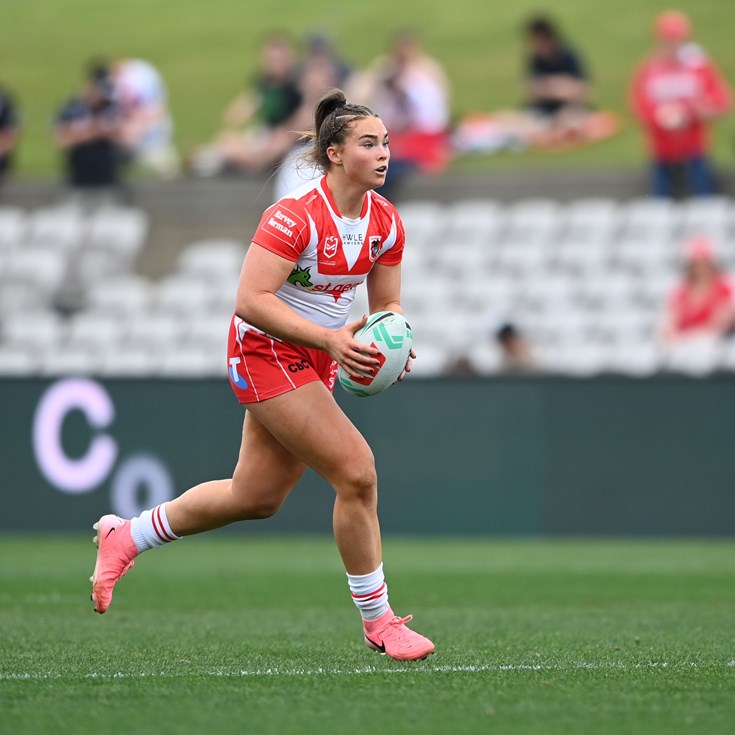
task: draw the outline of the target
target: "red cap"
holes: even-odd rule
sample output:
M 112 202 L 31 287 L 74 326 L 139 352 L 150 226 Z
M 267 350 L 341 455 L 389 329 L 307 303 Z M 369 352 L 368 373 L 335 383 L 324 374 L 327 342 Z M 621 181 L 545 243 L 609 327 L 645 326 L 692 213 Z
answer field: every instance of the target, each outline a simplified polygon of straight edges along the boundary
M 689 38 L 692 31 L 692 25 L 688 16 L 681 12 L 670 10 L 660 14 L 655 18 L 654 25 L 654 33 L 656 37 L 662 40 L 674 42 L 680 42 Z
M 688 262 L 701 262 L 699 261 L 712 262 L 715 260 L 715 252 L 713 244 L 706 236 L 697 236 L 692 238 L 686 243 L 685 250 L 685 257 Z

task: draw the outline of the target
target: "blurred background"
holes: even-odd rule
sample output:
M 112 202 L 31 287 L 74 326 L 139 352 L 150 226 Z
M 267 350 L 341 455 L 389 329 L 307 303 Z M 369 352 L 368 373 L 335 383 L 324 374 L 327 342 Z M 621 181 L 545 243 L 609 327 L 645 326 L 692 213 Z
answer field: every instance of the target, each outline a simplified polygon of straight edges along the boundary
M 87 0 L 2 1 L 0 11 L 0 463 L 6 471 L 2 530 L 77 529 L 109 508 L 128 516 L 178 493 L 201 479 L 229 474 L 236 458 L 241 413 L 226 384 L 225 343 L 241 261 L 263 209 L 312 173 L 300 160 L 299 131 L 308 130 L 315 100 L 333 85 L 379 112 L 391 133 L 392 173 L 383 193 L 396 203 L 407 228 L 403 300 L 419 353 L 410 382 L 370 402 L 336 396 L 371 441 L 382 464 L 385 529 L 394 532 L 727 534 L 732 516 L 730 421 L 735 363 L 735 299 L 729 277 L 735 269 L 735 118 L 732 98 L 735 52 L 730 38 L 735 9 L 723 0 L 679 3 L 625 0 L 609 10 L 577 0 L 500 6 L 468 0 L 432 7 L 410 0 L 400 4 L 250 3 L 128 2 L 109 7 Z M 328 531 L 329 496 L 313 476 L 273 524 L 284 529 Z M 449 487 L 456 498 L 449 510 L 442 501 Z M 368 308 L 360 293 L 353 314 Z

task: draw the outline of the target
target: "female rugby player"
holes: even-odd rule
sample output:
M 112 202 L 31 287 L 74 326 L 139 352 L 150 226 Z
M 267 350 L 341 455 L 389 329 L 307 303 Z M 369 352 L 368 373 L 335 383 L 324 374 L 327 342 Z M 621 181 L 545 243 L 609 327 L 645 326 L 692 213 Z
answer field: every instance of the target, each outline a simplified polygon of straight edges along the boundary
M 354 340 L 354 334 L 367 319 L 345 324 L 356 287 L 367 280 L 370 311 L 400 311 L 401 256 L 404 245 L 404 229 L 394 206 L 372 190 L 384 184 L 390 156 L 387 132 L 381 120 L 368 107 L 348 103 L 343 93 L 336 89 L 322 98 L 316 107 L 311 155 L 325 175 L 272 205 L 262 217 L 242 268 L 229 336 L 228 367 L 232 388 L 246 408 L 239 458 L 232 479 L 205 482 L 129 521 L 107 514 L 96 523 L 98 551 L 92 580 L 95 611 L 103 614 L 111 603 L 113 588 L 141 552 L 181 538 L 238 521 L 265 518 L 277 512 L 307 467 L 312 467 L 330 483 L 336 494 L 333 516 L 334 535 L 345 567 L 352 597 L 362 616 L 365 642 L 371 648 L 399 660 L 421 659 L 434 652 L 434 643 L 405 626 L 412 616 L 401 618 L 390 607 L 383 572 L 380 528 L 377 513 L 377 479 L 373 455 L 365 440 L 332 397 L 338 364 L 353 376 L 378 368 L 377 352 Z

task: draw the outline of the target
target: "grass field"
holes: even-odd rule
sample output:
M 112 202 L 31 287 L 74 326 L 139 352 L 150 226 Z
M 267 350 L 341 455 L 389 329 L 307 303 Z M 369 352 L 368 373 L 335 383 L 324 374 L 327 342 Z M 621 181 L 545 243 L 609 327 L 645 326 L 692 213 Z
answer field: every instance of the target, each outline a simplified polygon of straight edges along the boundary
M 338 557 L 329 538 L 223 537 L 195 539 L 145 556 L 119 586 L 112 610 L 102 618 L 92 613 L 88 595 L 94 548 L 88 538 L 0 537 L 0 732 L 7 735 L 155 733 L 411 733 L 626 734 L 732 733 L 735 720 L 735 542 L 388 540 L 385 551 L 393 604 L 400 613 L 415 612 L 415 627 L 435 639 L 438 654 L 420 663 L 397 663 L 369 651 L 361 642 L 357 613 L 351 607 Z
M 223 108 L 252 76 L 262 34 L 275 28 L 286 29 L 297 38 L 317 29 L 332 35 L 343 57 L 360 68 L 384 51 L 394 30 L 411 25 L 422 32 L 428 50 L 446 66 L 453 88 L 452 108 L 455 116 L 516 105 L 521 101 L 520 76 L 523 49 L 519 28 L 528 15 L 546 6 L 536 0 L 518 0 L 512 3 L 490 3 L 479 0 L 457 0 L 451 3 L 379 0 L 364 4 L 287 0 L 275 5 L 268 0 L 218 0 L 212 4 L 188 0 L 130 0 L 113 4 L 90 0 L 0 0 L 0 82 L 16 92 L 23 112 L 24 141 L 19 158 L 20 176 L 49 176 L 57 171 L 57 158 L 49 139 L 51 120 L 62 101 L 78 86 L 82 67 L 92 57 L 140 56 L 156 63 L 169 85 L 179 145 L 185 152 L 214 134 Z M 667 0 L 620 0 L 608 8 L 583 0 L 558 0 L 547 5 L 586 60 L 594 80 L 596 104 L 619 112 L 625 125 L 621 134 L 603 144 L 565 155 L 513 154 L 490 158 L 465 159 L 457 165 L 472 168 L 640 166 L 642 148 L 635 128 L 626 117 L 626 89 L 633 65 L 649 48 L 649 30 L 653 15 L 671 5 Z M 673 4 L 693 14 L 699 38 L 733 82 L 735 75 L 735 47 L 731 39 L 735 18 L 735 4 L 724 0 L 686 0 Z M 719 125 L 718 157 L 723 164 L 731 165 L 735 119 Z

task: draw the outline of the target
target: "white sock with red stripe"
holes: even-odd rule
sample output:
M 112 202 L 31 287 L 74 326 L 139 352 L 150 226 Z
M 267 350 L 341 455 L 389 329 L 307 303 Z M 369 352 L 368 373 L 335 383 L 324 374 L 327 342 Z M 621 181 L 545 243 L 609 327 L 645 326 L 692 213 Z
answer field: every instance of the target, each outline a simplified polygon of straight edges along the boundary
M 139 516 L 131 519 L 131 534 L 138 551 L 142 552 L 165 544 L 180 538 L 173 533 L 167 519 L 165 502 L 150 510 L 146 510 Z
M 383 572 L 382 562 L 378 569 L 368 575 L 353 575 L 347 574 L 349 585 L 353 600 L 360 611 L 363 620 L 375 620 L 381 617 L 389 610 L 388 599 L 388 591 Z

